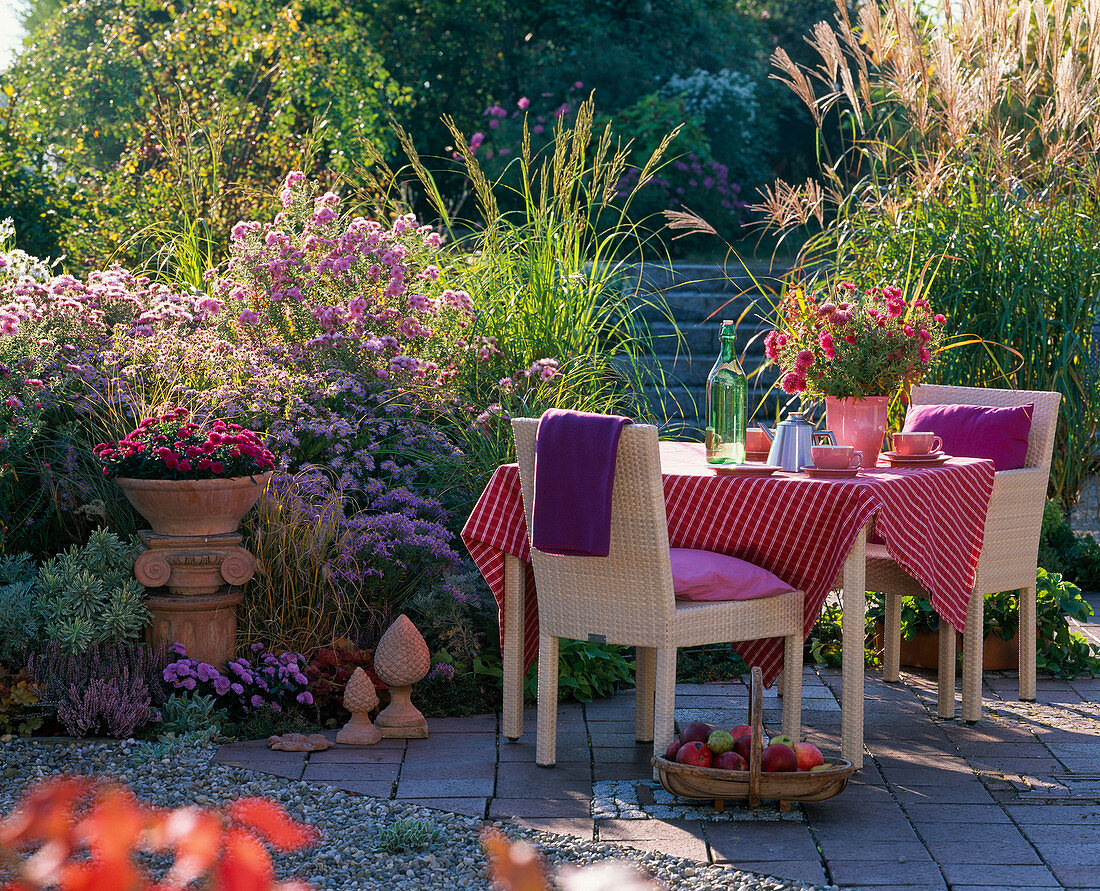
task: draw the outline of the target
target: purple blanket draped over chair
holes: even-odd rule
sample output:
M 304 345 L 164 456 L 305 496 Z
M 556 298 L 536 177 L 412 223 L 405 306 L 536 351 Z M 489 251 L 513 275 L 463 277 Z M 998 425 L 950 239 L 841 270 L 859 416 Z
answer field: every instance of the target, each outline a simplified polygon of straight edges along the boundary
M 629 418 L 553 409 L 542 414 L 537 433 L 534 478 L 534 502 L 532 522 L 532 545 L 540 551 L 563 556 L 607 556 L 609 552 L 612 495 L 618 444 L 623 427 L 634 422 Z

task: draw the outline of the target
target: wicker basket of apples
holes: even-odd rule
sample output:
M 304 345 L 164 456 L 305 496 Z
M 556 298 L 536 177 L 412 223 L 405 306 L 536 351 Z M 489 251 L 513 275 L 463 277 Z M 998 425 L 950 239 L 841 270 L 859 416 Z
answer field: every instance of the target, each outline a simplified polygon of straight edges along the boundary
M 749 724 L 736 727 L 732 731 L 716 730 L 709 724 L 694 722 L 686 726 L 680 736 L 671 743 L 664 757 L 654 757 L 653 762 L 662 786 L 671 793 L 685 798 L 713 800 L 716 810 L 722 811 L 725 800 L 747 800 L 749 808 L 754 808 L 763 800 L 778 801 L 782 810 L 788 810 L 791 801 L 816 802 L 834 797 L 845 788 L 855 769 L 850 761 L 838 758 L 827 763 L 818 748 L 808 743 L 797 743 L 783 736 L 765 740 L 763 728 L 763 687 L 760 669 L 755 666 L 752 670 Z

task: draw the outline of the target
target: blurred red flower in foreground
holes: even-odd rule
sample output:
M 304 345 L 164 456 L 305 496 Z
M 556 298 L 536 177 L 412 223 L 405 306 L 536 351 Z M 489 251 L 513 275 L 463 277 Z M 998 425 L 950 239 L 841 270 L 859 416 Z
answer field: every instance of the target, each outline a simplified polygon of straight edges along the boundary
M 2 891 L 36 891 L 47 887 L 65 891 L 182 891 L 201 878 L 209 891 L 311 891 L 304 882 L 277 882 L 266 844 L 277 851 L 288 852 L 313 845 L 319 838 L 314 828 L 294 822 L 279 804 L 260 798 L 242 798 L 217 811 L 193 807 L 170 810 L 148 806 L 138 801 L 127 787 L 88 777 L 61 777 L 36 784 L 27 791 L 14 811 L 0 822 L 0 866 L 14 879 Z M 134 858 L 137 853 L 173 854 L 173 865 L 160 882 L 154 882 Z

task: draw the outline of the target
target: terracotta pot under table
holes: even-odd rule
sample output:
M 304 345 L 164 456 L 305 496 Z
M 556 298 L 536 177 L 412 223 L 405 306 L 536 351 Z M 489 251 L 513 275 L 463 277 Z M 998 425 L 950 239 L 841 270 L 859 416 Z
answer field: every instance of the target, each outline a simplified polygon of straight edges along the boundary
M 904 666 L 935 671 L 938 670 L 938 631 L 917 632 L 911 640 L 901 639 L 900 662 Z M 1018 633 L 1006 641 L 998 635 L 994 634 L 983 639 L 983 671 L 1017 670 L 1019 666 L 1018 657 Z M 882 625 L 876 625 L 876 647 L 882 648 Z M 961 635 L 956 635 L 956 653 L 961 652 Z

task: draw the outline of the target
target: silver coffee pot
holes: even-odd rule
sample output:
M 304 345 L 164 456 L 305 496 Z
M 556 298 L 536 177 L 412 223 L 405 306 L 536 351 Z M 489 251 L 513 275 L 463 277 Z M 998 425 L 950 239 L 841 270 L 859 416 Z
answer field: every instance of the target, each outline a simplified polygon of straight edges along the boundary
M 765 425 L 758 422 L 771 442 L 767 463 L 781 467 L 784 471 L 799 472 L 805 466 L 812 464 L 811 446 L 817 444 L 836 444 L 835 436 L 831 431 L 815 429 L 804 417 L 803 412 L 792 412 L 787 419 L 775 425 L 774 432 Z

